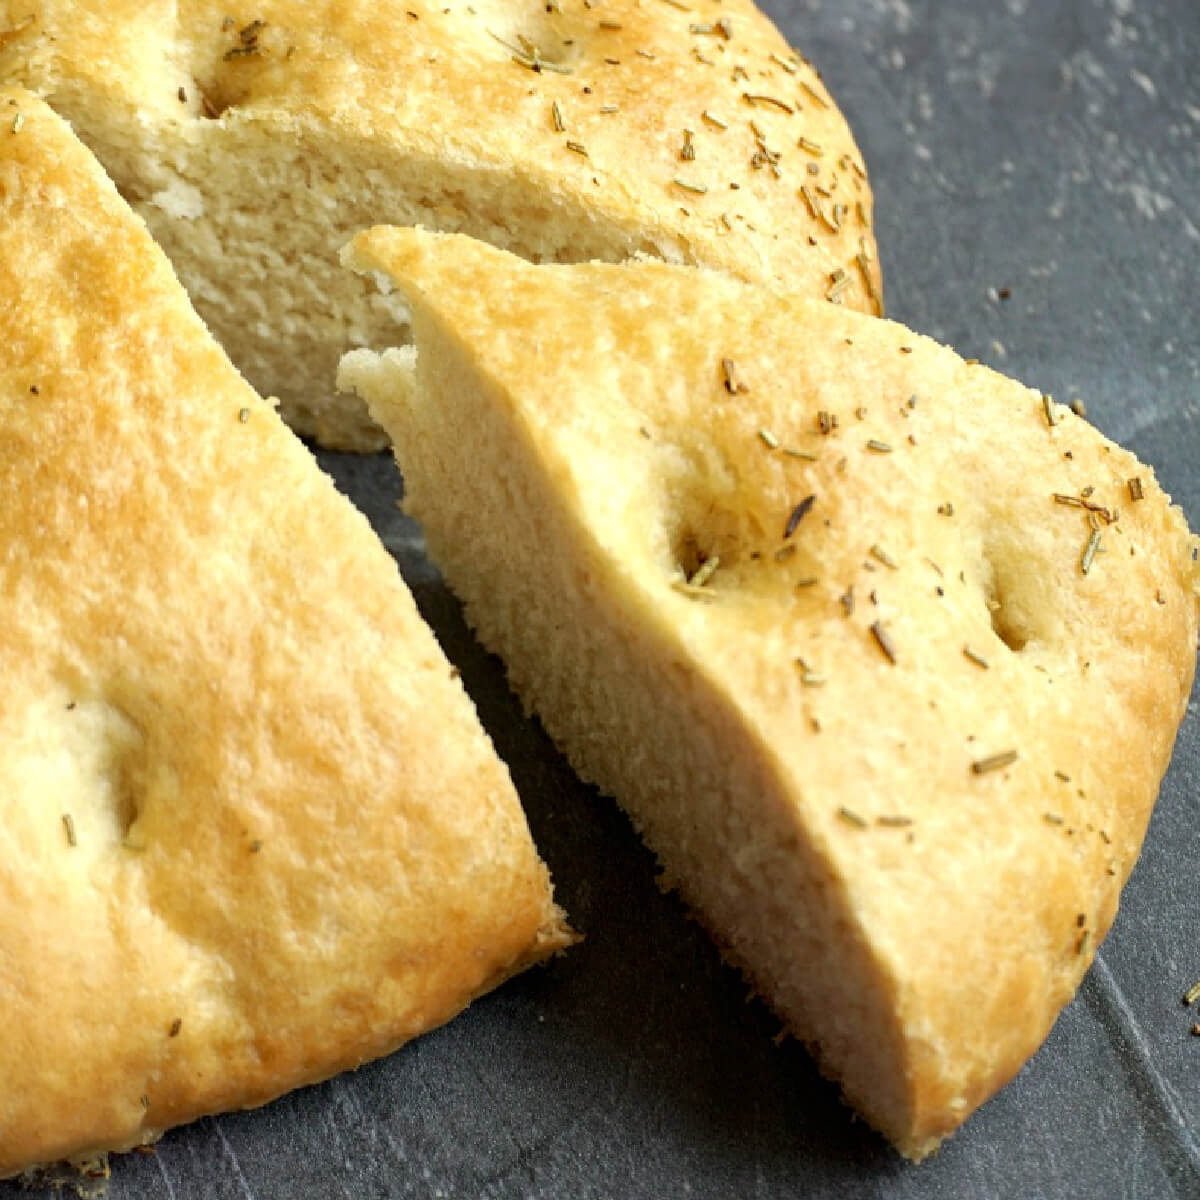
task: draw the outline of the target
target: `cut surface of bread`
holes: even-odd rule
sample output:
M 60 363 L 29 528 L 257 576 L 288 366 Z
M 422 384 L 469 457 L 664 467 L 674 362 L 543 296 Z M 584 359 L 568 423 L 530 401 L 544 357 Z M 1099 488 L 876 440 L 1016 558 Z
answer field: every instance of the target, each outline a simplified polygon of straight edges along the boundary
M 462 231 L 536 260 L 620 260 L 640 254 L 721 267 L 751 279 L 770 279 L 868 311 L 878 308 L 880 283 L 871 228 L 871 196 L 858 149 L 822 82 L 748 0 L 699 0 L 684 7 L 657 0 L 554 0 L 486 0 L 471 4 L 394 0 L 0 0 L 0 82 L 18 82 L 45 96 L 91 147 L 167 252 L 202 318 L 258 391 L 279 397 L 285 420 L 326 446 L 377 449 L 383 437 L 353 397 L 336 396 L 331 384 L 342 351 L 395 336 L 398 312 L 386 296 L 337 266 L 337 252 L 352 232 L 378 222 Z
M 411 513 L 484 643 L 504 658 L 512 684 L 585 777 L 616 796 L 720 943 L 861 1112 L 908 1156 L 921 1158 L 1018 1071 L 1075 991 L 1116 913 L 1120 889 L 1135 861 L 1194 675 L 1199 575 L 1195 541 L 1146 466 L 1064 408 L 899 326 L 692 269 L 653 264 L 536 267 L 464 238 L 379 228 L 357 237 L 346 257 L 358 270 L 385 274 L 411 301 L 417 353 L 347 355 L 341 373 L 395 438 Z
M 159 249 L 64 123 L 26 92 L 0 89 L 0 607 L 0 1004 L 6 1027 L 0 1042 L 0 1177 L 34 1164 L 131 1147 L 202 1114 L 251 1105 L 371 1059 L 454 1015 L 474 997 L 569 940 L 507 773 L 385 550 L 274 412 L 240 378 L 198 320 Z

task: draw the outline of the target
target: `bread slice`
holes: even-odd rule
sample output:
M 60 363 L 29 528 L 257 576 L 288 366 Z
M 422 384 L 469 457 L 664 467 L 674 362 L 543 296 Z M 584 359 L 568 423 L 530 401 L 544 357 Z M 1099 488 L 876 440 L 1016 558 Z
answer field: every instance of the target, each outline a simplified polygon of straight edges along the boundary
M 6 1027 L 0 1042 L 0 1177 L 37 1163 L 132 1147 L 198 1115 L 260 1104 L 287 1090 L 364 1062 L 449 1019 L 473 998 L 570 940 L 507 774 L 385 550 L 270 408 L 241 380 L 196 318 L 162 254 L 64 123 L 27 93 L 0 89 L 0 597 L 0 1004 Z
M 399 0 L 0 0 L 0 82 L 20 82 L 45 96 L 92 148 L 170 257 L 202 317 L 254 386 L 281 399 L 281 412 L 294 428 L 332 448 L 375 449 L 383 437 L 354 399 L 332 393 L 337 358 L 352 345 L 395 344 L 396 310 L 386 297 L 337 267 L 337 252 L 352 232 L 380 221 L 466 232 L 535 260 L 620 260 L 639 254 L 718 266 L 748 278 L 774 280 L 869 311 L 878 308 L 880 283 L 871 230 L 871 196 L 858 150 L 822 82 L 748 0 L 605 0 L 483 0 L 471 4 Z
M 416 355 L 348 355 L 342 373 L 396 440 L 411 510 L 484 643 L 504 657 L 512 684 L 585 777 L 617 797 L 715 937 L 867 1119 L 913 1159 L 925 1155 L 1020 1068 L 1074 992 L 1115 915 L 1120 889 L 1135 860 L 1194 675 L 1199 579 L 1196 543 L 1148 468 L 1062 407 L 901 327 L 696 270 L 659 264 L 535 267 L 466 238 L 378 228 L 355 239 L 349 261 L 394 282 L 413 305 Z

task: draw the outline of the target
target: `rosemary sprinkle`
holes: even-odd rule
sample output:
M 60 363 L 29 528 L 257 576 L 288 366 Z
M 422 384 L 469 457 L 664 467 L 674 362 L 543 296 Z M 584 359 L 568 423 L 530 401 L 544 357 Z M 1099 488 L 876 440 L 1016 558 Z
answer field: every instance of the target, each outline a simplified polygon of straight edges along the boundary
M 870 625 L 869 631 L 881 651 L 894 666 L 897 661 L 896 649 L 893 640 L 880 621 L 877 620 Z
M 786 523 L 783 536 L 786 540 L 794 534 L 802 519 L 811 511 L 816 499 L 815 494 L 810 494 L 798 503 L 791 512 Z
M 971 764 L 971 770 L 973 774 L 980 775 L 1002 769 L 1011 765 L 1016 762 L 1019 756 L 1016 749 L 1006 751 L 975 761 Z
M 73 817 L 68 813 L 64 813 L 61 818 L 69 846 L 74 847 L 77 845 L 77 837 Z
M 703 587 L 710 581 L 720 564 L 720 556 L 714 555 L 702 562 L 687 582 L 690 587 Z
M 1200 980 L 1186 991 L 1183 999 L 1185 1005 L 1191 1005 L 1200 999 Z
M 967 659 L 983 669 L 989 669 L 989 663 L 983 656 L 974 650 L 968 645 L 964 645 L 963 650 L 963 654 Z
M 1080 560 L 1080 569 L 1082 574 L 1086 576 L 1090 571 L 1096 554 L 1100 548 L 1101 536 L 1099 530 L 1093 529 L 1090 534 Z
M 776 97 L 764 94 L 744 92 L 742 97 L 750 104 L 756 106 L 766 105 L 773 106 L 790 115 L 795 111 L 792 105 Z
M 1144 493 L 1143 484 L 1140 477 L 1131 477 L 1128 482 L 1128 489 L 1131 500 L 1135 502 L 1144 499 Z
M 721 365 L 724 387 L 728 393 L 735 394 L 747 392 L 749 388 L 741 378 L 735 362 L 730 358 L 722 358 Z
M 840 806 L 838 810 L 838 816 L 847 823 L 861 829 L 868 829 L 868 823 L 862 816 L 845 806 Z

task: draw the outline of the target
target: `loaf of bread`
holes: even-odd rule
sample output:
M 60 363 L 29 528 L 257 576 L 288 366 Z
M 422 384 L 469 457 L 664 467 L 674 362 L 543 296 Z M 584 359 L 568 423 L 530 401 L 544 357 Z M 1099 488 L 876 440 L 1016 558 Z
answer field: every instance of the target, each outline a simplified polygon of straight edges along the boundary
M 899 326 L 706 272 L 660 264 L 535 266 L 466 238 L 378 228 L 355 239 L 348 261 L 396 286 L 412 305 L 416 354 L 350 354 L 341 372 L 395 439 L 411 511 L 483 642 L 505 659 L 512 684 L 585 778 L 616 796 L 713 935 L 861 1112 L 907 1156 L 922 1158 L 1020 1069 L 1075 991 L 1111 923 L 1146 826 L 1194 675 L 1200 578 L 1196 542 L 1147 467 L 1062 406 Z
M 5 88 L 0 103 L 0 752 L 0 1178 L 34 1164 L 134 1146 L 201 1114 L 254 1105 L 377 1056 L 448 1018 L 505 977 L 569 942 L 510 780 L 386 551 L 271 409 L 238 376 L 192 311 L 165 258 L 63 121 L 27 93 Z
M 262 394 L 280 397 L 284 419 L 325 446 L 376 449 L 383 437 L 353 398 L 335 396 L 331 383 L 342 351 L 396 336 L 396 310 L 387 297 L 337 267 L 337 252 L 352 232 L 380 221 L 466 232 L 538 261 L 623 260 L 636 254 L 708 264 L 874 312 L 880 305 L 869 190 L 859 151 L 823 83 L 749 0 L 605 0 L 482 0 L 473 4 L 396 0 L 0 0 L 0 82 L 19 82 L 39 93 L 73 124 L 168 253 L 199 312 L 239 368 Z

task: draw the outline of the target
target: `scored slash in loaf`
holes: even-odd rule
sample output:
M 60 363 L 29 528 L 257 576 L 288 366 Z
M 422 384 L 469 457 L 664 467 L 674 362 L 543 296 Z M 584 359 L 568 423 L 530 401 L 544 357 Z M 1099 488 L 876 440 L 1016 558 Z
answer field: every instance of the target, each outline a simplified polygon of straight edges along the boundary
M 377 1056 L 452 1016 L 479 994 L 570 941 L 508 776 L 386 551 L 271 409 L 242 381 L 195 316 L 161 252 L 63 121 L 25 92 L 1 89 L 0 102 L 0 664 L 0 1094 L 0 1178 L 35 1164 L 132 1147 L 198 1115 L 254 1105 Z
M 749 0 L 606 0 L 602 7 L 587 0 L 302 0 L 0 0 L 0 82 L 18 82 L 41 94 L 72 123 L 165 248 L 201 316 L 258 391 L 281 398 L 281 414 L 299 431 L 335 448 L 376 449 L 383 438 L 354 397 L 336 397 L 331 384 L 340 354 L 351 346 L 395 344 L 398 312 L 386 297 L 337 266 L 337 252 L 352 232 L 379 222 L 463 231 L 538 261 L 622 260 L 638 254 L 715 266 L 873 312 L 880 308 L 869 189 L 859 151 L 823 83 Z
M 411 510 L 484 643 L 505 658 L 511 682 L 584 776 L 616 796 L 722 946 L 860 1110 L 908 1156 L 921 1158 L 1020 1069 L 1074 992 L 1115 916 L 1121 887 L 1135 860 L 1194 675 L 1200 573 L 1194 539 L 1147 467 L 1064 408 L 901 327 L 692 269 L 653 264 L 536 267 L 466 238 L 379 228 L 356 238 L 347 259 L 360 271 L 385 274 L 412 303 L 416 354 L 349 354 L 341 372 L 394 437 Z

